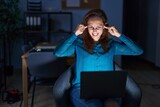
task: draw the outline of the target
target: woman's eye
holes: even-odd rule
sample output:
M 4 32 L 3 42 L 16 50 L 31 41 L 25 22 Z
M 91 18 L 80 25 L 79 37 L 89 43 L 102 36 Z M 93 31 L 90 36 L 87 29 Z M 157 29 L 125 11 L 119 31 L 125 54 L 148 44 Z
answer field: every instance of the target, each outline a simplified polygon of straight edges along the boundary
M 101 29 L 103 27 L 97 27 L 97 29 Z

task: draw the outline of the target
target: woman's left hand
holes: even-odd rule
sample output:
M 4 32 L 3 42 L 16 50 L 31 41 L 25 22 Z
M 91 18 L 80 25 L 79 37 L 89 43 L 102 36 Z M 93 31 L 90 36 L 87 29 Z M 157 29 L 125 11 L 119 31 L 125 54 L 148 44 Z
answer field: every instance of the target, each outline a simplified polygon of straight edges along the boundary
M 119 33 L 117 29 L 113 26 L 109 27 L 104 26 L 105 30 L 106 28 L 110 34 L 117 37 L 120 37 L 121 33 Z

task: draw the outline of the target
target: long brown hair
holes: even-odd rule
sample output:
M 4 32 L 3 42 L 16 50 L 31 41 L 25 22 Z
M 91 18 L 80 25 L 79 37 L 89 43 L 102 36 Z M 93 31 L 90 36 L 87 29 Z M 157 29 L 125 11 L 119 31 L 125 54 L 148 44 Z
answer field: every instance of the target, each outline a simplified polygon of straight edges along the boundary
M 108 20 L 106 15 L 105 14 L 103 10 L 99 9 L 92 9 L 94 10 L 90 10 L 84 17 L 82 24 L 86 26 L 87 26 L 87 23 L 89 19 L 97 17 L 98 18 L 102 19 L 102 20 L 104 24 L 105 25 L 106 25 Z M 87 50 L 88 51 L 92 53 L 93 47 L 95 43 L 93 39 L 91 37 L 88 31 L 89 30 L 85 30 L 82 35 L 82 39 L 84 40 L 84 46 Z M 107 52 L 108 50 L 107 45 L 110 38 L 109 39 L 109 35 L 108 30 L 104 29 L 102 34 L 98 42 L 99 43 L 101 44 L 104 51 Z

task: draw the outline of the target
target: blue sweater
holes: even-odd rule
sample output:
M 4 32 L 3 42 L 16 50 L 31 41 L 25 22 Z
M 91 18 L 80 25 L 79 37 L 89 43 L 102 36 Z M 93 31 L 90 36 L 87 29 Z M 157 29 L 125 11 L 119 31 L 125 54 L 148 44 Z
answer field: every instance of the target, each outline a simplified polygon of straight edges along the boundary
M 84 71 L 109 71 L 113 70 L 114 71 L 113 59 L 115 55 L 139 55 L 143 53 L 143 50 L 131 40 L 122 34 L 119 38 L 121 42 L 114 41 L 113 39 L 110 39 L 107 47 L 110 47 L 109 51 L 105 53 L 101 46 L 101 44 L 95 44 L 93 49 L 93 53 L 90 53 L 84 49 L 83 40 L 79 37 L 74 34 L 73 34 L 62 43 L 58 46 L 56 48 L 54 52 L 55 55 L 59 57 L 70 56 L 74 54 L 75 54 L 75 74 L 74 78 L 71 84 L 77 87 L 80 87 L 80 73 Z

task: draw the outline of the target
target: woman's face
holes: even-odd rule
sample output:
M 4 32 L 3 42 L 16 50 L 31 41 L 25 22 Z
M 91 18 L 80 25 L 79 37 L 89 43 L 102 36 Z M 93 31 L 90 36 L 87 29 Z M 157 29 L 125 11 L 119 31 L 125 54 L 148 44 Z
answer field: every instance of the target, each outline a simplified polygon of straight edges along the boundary
M 93 18 L 89 19 L 87 24 L 89 25 L 87 25 L 88 31 L 90 35 L 94 41 L 98 41 L 100 38 L 103 32 L 104 26 L 103 22 L 101 18 Z

